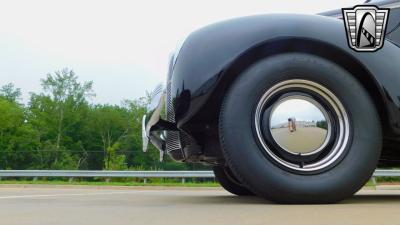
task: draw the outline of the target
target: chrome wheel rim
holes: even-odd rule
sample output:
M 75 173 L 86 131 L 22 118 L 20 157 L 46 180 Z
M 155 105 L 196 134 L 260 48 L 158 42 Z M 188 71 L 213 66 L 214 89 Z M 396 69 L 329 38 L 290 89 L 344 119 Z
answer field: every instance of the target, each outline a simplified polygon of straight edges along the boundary
M 350 137 L 350 126 L 348 114 L 339 99 L 329 90 L 325 87 L 317 83 L 308 80 L 294 79 L 281 82 L 268 89 L 261 97 L 257 105 L 255 112 L 254 122 L 257 138 L 267 156 L 283 168 L 301 172 L 306 172 L 319 171 L 335 165 L 342 157 L 346 152 Z M 325 123 L 317 121 L 307 121 L 303 119 L 300 122 L 302 131 L 291 135 L 284 134 L 284 140 L 292 145 L 285 145 L 274 133 L 274 129 L 278 126 L 273 124 L 274 118 L 278 113 L 282 111 L 283 105 L 296 102 L 307 105 L 316 112 L 320 112 L 319 118 L 325 118 Z M 315 136 L 302 139 L 301 140 L 309 151 L 296 151 L 299 142 L 291 142 L 287 137 L 303 134 L 307 134 L 304 130 L 308 126 L 321 133 L 317 142 Z M 298 123 L 293 116 L 293 122 L 288 121 L 288 127 L 292 126 L 291 130 Z M 317 128 L 326 128 L 326 131 L 321 131 Z M 292 111 L 296 112 L 298 111 L 295 106 Z

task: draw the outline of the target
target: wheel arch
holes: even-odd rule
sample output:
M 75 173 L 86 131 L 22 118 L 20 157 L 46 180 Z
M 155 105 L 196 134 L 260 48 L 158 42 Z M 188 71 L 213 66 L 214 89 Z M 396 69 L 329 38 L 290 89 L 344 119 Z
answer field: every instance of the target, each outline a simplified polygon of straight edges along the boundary
M 391 134 L 392 132 L 390 125 L 389 115 L 387 109 L 385 101 L 384 92 L 380 87 L 373 74 L 358 60 L 353 56 L 341 49 L 328 43 L 317 40 L 293 37 L 287 37 L 266 41 L 249 49 L 232 61 L 229 65 L 224 68 L 221 78 L 206 104 L 203 108 L 207 110 L 207 115 L 214 115 L 217 117 L 211 119 L 210 123 L 218 121 L 219 112 L 224 96 L 229 88 L 242 72 L 252 65 L 260 60 L 279 54 L 293 52 L 297 52 L 310 54 L 318 56 L 328 60 L 344 68 L 358 80 L 367 91 L 373 102 L 379 114 L 384 134 Z M 200 110 L 198 118 L 206 118 L 201 115 L 204 110 Z M 211 108 L 214 112 L 210 113 Z

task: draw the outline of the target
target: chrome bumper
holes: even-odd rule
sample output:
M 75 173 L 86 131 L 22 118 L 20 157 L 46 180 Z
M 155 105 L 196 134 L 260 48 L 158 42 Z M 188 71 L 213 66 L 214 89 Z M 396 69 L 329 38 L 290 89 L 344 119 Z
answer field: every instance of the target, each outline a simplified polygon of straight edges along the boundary
M 160 150 L 160 156 L 165 150 L 165 141 L 163 137 L 160 129 L 158 129 L 158 124 L 161 119 L 161 114 L 165 107 L 165 102 L 166 94 L 165 89 L 163 85 L 159 85 L 151 94 L 151 101 L 147 109 L 147 113 L 143 116 L 142 121 L 142 131 L 143 151 L 146 152 L 148 148 L 148 143 L 151 142 L 156 148 Z

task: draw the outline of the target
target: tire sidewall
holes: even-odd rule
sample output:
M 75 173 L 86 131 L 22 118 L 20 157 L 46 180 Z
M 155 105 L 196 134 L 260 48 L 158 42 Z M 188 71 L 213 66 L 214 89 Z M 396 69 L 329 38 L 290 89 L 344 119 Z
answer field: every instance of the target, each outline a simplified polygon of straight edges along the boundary
M 243 183 L 254 192 L 276 201 L 289 202 L 333 202 L 349 196 L 361 188 L 373 173 L 380 155 L 381 139 L 381 130 L 378 115 L 374 106 L 367 93 L 364 89 L 351 74 L 335 64 L 319 57 L 301 53 L 289 53 L 270 57 L 254 64 L 241 74 L 230 89 L 221 110 L 220 125 L 221 142 L 225 157 L 232 170 Z M 253 128 L 255 108 L 260 98 L 269 88 L 278 83 L 290 79 L 302 79 L 315 82 L 329 89 L 341 102 L 347 111 L 351 125 L 351 140 L 349 140 L 347 153 L 337 165 L 322 173 L 310 175 L 301 175 L 290 172 L 279 167 L 265 156 L 265 150 L 260 146 Z
M 228 167 L 224 166 L 214 166 L 213 169 L 214 174 L 217 180 L 224 189 L 233 194 L 240 196 L 246 196 L 255 195 L 235 177 L 233 175 L 231 171 Z

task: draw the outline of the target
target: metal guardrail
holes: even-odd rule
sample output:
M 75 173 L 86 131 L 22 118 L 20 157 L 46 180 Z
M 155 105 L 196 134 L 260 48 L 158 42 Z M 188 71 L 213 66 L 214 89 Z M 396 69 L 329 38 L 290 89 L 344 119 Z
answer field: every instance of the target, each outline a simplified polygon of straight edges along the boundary
M 0 170 L 0 179 L 3 177 L 32 177 L 34 181 L 41 177 L 62 177 L 69 178 L 70 183 L 76 178 L 89 178 L 87 177 L 105 178 L 107 182 L 112 178 L 143 178 L 143 182 L 146 183 L 148 178 L 180 178 L 183 184 L 186 178 L 214 178 L 214 173 L 211 171 L 105 171 L 83 170 Z
M 36 178 L 41 177 L 55 177 L 78 178 L 94 177 L 103 178 L 169 178 L 214 178 L 214 173 L 211 171 L 105 171 L 83 170 L 0 170 L 0 177 L 32 177 Z M 400 170 L 393 170 L 377 169 L 374 173 L 372 177 L 400 177 Z
M 376 169 L 372 177 L 400 177 L 400 170 L 390 169 L 391 170 L 387 169 Z
M 90 177 L 113 178 L 119 177 L 126 178 L 214 178 L 214 175 L 212 171 L 104 171 L 82 170 L 0 170 L 0 177 L 68 177 Z

